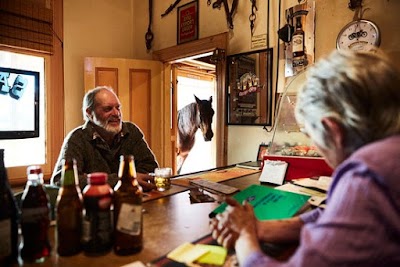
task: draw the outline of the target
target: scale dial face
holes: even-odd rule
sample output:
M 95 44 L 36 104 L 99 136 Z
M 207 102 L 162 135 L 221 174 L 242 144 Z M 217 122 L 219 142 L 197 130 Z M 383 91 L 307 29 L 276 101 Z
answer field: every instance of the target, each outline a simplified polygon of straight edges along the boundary
M 380 33 L 379 29 L 376 24 L 368 20 L 357 20 L 349 23 L 345 26 L 343 28 L 338 35 L 336 43 L 337 49 L 349 50 L 364 51 L 375 51 L 380 44 Z

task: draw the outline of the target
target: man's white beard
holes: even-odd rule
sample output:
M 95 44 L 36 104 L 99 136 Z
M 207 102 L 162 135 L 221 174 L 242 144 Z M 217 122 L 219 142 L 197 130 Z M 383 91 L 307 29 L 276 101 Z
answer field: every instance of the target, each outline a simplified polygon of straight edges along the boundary
M 114 134 L 118 134 L 121 130 L 122 128 L 120 123 L 118 126 L 114 127 L 110 125 L 106 124 L 105 127 L 103 127 L 106 131 Z
M 105 130 L 105 131 L 115 135 L 116 134 L 118 134 L 122 129 L 122 122 L 117 126 L 115 127 L 111 125 L 108 124 L 108 121 L 105 121 L 99 120 L 95 117 L 97 116 L 93 116 L 93 123 L 99 126 Z

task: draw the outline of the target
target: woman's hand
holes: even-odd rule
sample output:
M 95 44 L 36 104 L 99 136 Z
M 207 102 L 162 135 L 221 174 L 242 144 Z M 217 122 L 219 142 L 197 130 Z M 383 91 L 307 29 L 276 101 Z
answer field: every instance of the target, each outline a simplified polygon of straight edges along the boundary
M 216 218 L 212 219 L 210 223 L 213 238 L 220 244 L 227 248 L 231 248 L 235 245 L 236 241 L 241 234 L 254 235 L 254 238 L 257 238 L 256 224 L 257 220 L 254 214 L 253 208 L 249 203 L 245 202 L 241 205 L 235 200 L 231 198 L 227 198 L 226 202 L 228 205 L 225 211 L 221 214 L 217 214 Z
M 219 222 L 217 218 L 213 218 L 210 222 L 210 227 L 212 232 L 212 236 L 219 244 L 228 249 L 229 249 L 233 248 L 238 237 L 238 234 L 230 229 L 226 227 L 221 229 L 219 227 Z

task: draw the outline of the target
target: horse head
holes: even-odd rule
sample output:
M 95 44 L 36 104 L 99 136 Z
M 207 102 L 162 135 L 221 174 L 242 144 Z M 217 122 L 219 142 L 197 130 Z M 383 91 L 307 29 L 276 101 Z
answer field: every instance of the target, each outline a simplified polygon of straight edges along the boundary
M 197 107 L 200 115 L 200 119 L 199 128 L 201 129 L 205 141 L 211 141 L 214 135 L 211 126 L 213 117 L 215 112 L 214 111 L 211 104 L 212 104 L 212 97 L 211 95 L 209 100 L 201 100 L 195 95 L 194 95 L 196 102 Z

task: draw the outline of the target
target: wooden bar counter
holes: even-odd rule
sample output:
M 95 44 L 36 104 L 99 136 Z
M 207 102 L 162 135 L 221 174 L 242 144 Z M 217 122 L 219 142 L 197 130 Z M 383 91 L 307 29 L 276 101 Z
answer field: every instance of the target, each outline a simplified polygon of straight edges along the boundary
M 163 256 L 183 243 L 188 242 L 192 242 L 209 234 L 209 213 L 219 205 L 219 202 L 199 203 L 191 204 L 189 196 L 188 189 L 174 185 L 170 190 L 177 193 L 143 202 L 143 218 L 144 222 L 143 227 L 143 249 L 139 253 L 128 256 L 118 256 L 112 251 L 105 255 L 99 256 L 87 256 L 83 253 L 74 256 L 66 257 L 61 257 L 57 255 L 55 246 L 56 246 L 54 238 L 55 226 L 51 226 L 49 230 L 51 239 L 52 253 L 43 263 L 27 263 L 19 262 L 19 266 L 56 266 L 63 267 L 86 266 L 97 266 L 101 267 L 116 266 L 120 266 L 131 263 L 135 261 L 141 261 L 145 264 Z M 226 181 L 222 183 L 243 189 L 252 184 L 258 184 L 258 178 L 261 173 L 255 173 Z

